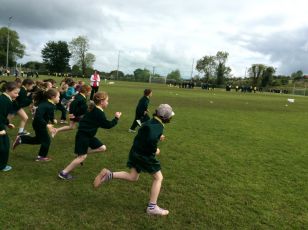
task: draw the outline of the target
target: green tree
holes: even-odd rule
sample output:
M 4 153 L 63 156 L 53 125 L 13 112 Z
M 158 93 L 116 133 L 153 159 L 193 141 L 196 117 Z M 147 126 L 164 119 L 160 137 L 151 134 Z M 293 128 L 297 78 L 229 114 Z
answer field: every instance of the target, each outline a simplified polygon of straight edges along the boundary
M 202 74 L 204 74 L 205 83 L 206 82 L 208 82 L 211 77 L 214 77 L 216 67 L 215 58 L 214 56 L 204 56 L 202 59 L 198 60 L 196 66 L 196 70 Z
M 268 68 L 267 66 L 263 72 L 261 83 L 261 86 L 264 87 L 265 87 L 271 84 L 273 79 L 273 75 L 275 72 L 275 68 L 270 66 Z
M 231 72 L 231 68 L 227 66 L 226 65 L 227 60 L 229 55 L 228 52 L 218 51 L 216 55 L 214 56 L 205 56 L 201 59 L 198 60 L 196 66 L 197 71 L 203 74 L 204 74 L 204 78 L 205 82 L 209 82 L 211 78 L 215 78 L 216 80 L 216 84 L 221 85 L 224 83 L 224 79 L 229 76 Z
M 150 77 L 151 73 L 148 69 L 137 69 L 134 71 L 134 75 L 135 81 L 148 82 Z
M 4 27 L 0 28 L 0 66 L 6 66 L 7 48 L 8 34 L 9 32 L 9 45 L 8 62 L 8 66 L 15 66 L 17 58 L 21 58 L 24 56 L 25 50 L 25 45 L 22 44 L 19 40 L 19 36 L 17 32 L 9 29 L 7 27 Z
M 69 68 L 69 59 L 71 55 L 69 51 L 67 42 L 63 41 L 53 42 L 55 41 L 49 41 L 44 47 L 41 52 L 43 60 L 46 65 L 48 70 L 52 72 L 55 72 L 59 73 L 66 72 Z
M 82 72 L 79 66 L 77 65 L 73 65 L 72 70 L 72 74 L 77 76 L 81 76 L 82 74 Z
M 171 72 L 167 75 L 167 80 L 171 80 L 180 81 L 181 79 L 181 74 L 179 70 L 178 69 Z
M 259 81 L 264 74 L 265 69 L 266 71 L 266 66 L 263 64 L 252 64 L 252 65 L 248 70 L 249 75 L 252 79 L 252 84 L 253 86 L 257 86 Z
M 299 70 L 298 71 L 291 74 L 291 79 L 292 77 L 293 81 L 299 80 L 303 78 L 303 71 Z
M 72 40 L 69 45 L 69 48 L 72 54 L 76 65 L 80 66 L 81 69 L 83 74 L 85 75 L 87 74 L 86 71 L 87 68 L 92 68 L 95 61 L 95 55 L 91 53 L 88 52 L 89 48 L 89 42 L 87 37 L 83 36 L 79 36 L 79 37 L 72 39 Z
M 216 65 L 216 72 L 217 82 L 216 80 L 217 85 L 221 85 L 224 84 L 224 81 L 226 77 L 228 77 L 231 71 L 231 68 L 226 66 L 226 64 L 228 57 L 229 54 L 227 52 L 219 51 L 218 51 L 215 57 Z
M 34 70 L 45 71 L 46 69 L 46 64 L 40 62 L 34 61 L 30 61 L 26 63 L 23 66 L 23 67 L 28 68 L 32 70 Z

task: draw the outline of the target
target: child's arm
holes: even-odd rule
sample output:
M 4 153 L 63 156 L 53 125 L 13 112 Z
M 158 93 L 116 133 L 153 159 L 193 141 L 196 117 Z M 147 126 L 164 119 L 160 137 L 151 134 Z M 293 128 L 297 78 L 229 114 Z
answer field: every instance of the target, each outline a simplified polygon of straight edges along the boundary
M 100 118 L 99 122 L 99 126 L 102 128 L 109 129 L 115 126 L 117 123 L 122 114 L 121 112 L 116 112 L 115 114 L 115 118 L 110 121 L 106 119 L 105 113 L 102 112 Z

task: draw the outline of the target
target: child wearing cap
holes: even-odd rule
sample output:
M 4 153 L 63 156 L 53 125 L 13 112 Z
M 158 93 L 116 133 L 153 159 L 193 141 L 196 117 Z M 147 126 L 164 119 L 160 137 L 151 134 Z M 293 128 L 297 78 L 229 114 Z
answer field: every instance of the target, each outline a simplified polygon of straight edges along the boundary
M 135 138 L 129 154 L 127 165 L 130 169 L 130 172 L 112 172 L 104 167 L 94 180 L 94 187 L 97 188 L 104 182 L 114 179 L 120 179 L 134 182 L 137 181 L 141 172 L 146 172 L 152 175 L 153 179 L 149 203 L 146 210 L 149 215 L 168 215 L 169 211 L 161 208 L 157 205 L 157 201 L 160 191 L 163 176 L 161 170 L 160 162 L 155 157 L 161 152 L 157 146 L 159 140 L 164 140 L 163 130 L 165 123 L 169 123 L 174 114 L 170 105 L 166 104 L 161 104 L 156 110 L 152 119 L 144 123 L 138 131 L 138 133 Z
M 145 122 L 150 119 L 150 118 L 148 114 L 149 110 L 148 112 L 149 99 L 152 95 L 152 90 L 150 89 L 145 89 L 144 92 L 144 96 L 141 98 L 140 99 L 136 108 L 134 121 L 133 122 L 129 130 L 128 131 L 132 133 L 135 132 L 136 132 L 135 129 L 139 124 L 140 127 L 142 123 Z

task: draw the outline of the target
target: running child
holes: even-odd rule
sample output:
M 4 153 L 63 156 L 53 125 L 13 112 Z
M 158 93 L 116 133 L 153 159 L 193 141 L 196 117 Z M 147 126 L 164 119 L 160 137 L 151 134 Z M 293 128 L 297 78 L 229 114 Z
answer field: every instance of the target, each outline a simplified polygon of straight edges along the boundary
M 10 111 L 9 117 L 10 121 L 16 114 L 20 117 L 20 124 L 18 132 L 18 135 L 28 135 L 31 134 L 24 129 L 27 121 L 28 120 L 28 116 L 24 109 L 26 107 L 30 106 L 32 103 L 32 95 L 31 90 L 33 89 L 34 85 L 34 81 L 28 78 L 22 81 L 22 84 L 20 88 L 19 95 L 13 103 L 12 111 Z
M 70 103 L 69 114 L 70 122 L 69 126 L 64 126 L 56 129 L 56 131 L 54 134 L 54 135 L 59 132 L 64 131 L 75 129 L 76 125 L 86 113 L 88 108 L 86 98 L 90 95 L 91 91 L 91 87 L 87 85 L 83 85 L 81 88 L 79 93 L 75 96 L 73 101 Z
M 54 118 L 55 105 L 59 102 L 59 92 L 55 89 L 51 88 L 46 91 L 41 91 L 37 92 L 34 96 L 34 100 L 38 103 L 38 107 L 36 110 L 34 118 L 32 125 L 35 132 L 35 137 L 27 136 L 17 136 L 13 145 L 13 149 L 14 149 L 21 144 L 40 145 L 40 147 L 36 161 L 41 162 L 50 161 L 51 159 L 47 157 L 51 141 L 48 132 L 48 130 L 51 134 L 55 132 L 55 129 L 52 124 L 56 123 L 56 120 Z
M 133 145 L 129 153 L 129 157 L 126 165 L 130 168 L 130 172 L 112 172 L 109 170 L 104 168 L 97 176 L 94 181 L 94 187 L 97 188 L 104 182 L 114 179 L 120 179 L 130 181 L 132 182 L 137 181 L 141 172 L 146 172 L 152 175 L 153 179 L 149 202 L 146 210 L 149 215 L 168 215 L 170 211 L 160 208 L 157 204 L 157 200 L 159 195 L 163 177 L 161 170 L 160 162 L 156 159 L 156 155 L 160 155 L 160 150 L 157 146 L 158 141 L 162 141 L 166 138 L 163 134 L 164 124 L 169 123 L 174 114 L 170 105 L 166 104 L 161 104 L 156 110 L 152 119 L 142 124 L 134 140 Z
M 10 124 L 8 119 L 8 115 L 12 108 L 12 101 L 16 99 L 18 97 L 19 89 L 16 83 L 14 82 L 5 82 L 1 90 L 3 92 L 0 96 L 0 171 L 8 171 L 12 169 L 12 167 L 8 165 L 7 165 L 9 157 L 9 147 L 10 149 L 9 137 L 6 131 L 6 126 L 10 128 L 16 127 L 12 124 Z M 0 84 L 2 83 L 1 81 Z
M 129 132 L 136 132 L 135 129 L 139 124 L 140 127 L 142 123 L 150 119 L 149 114 L 148 116 L 149 109 L 148 111 L 149 99 L 152 95 L 152 90 L 150 89 L 145 89 L 144 92 L 144 96 L 140 99 L 136 108 L 135 117 L 133 122 L 129 130 Z
M 95 135 L 99 127 L 102 128 L 109 129 L 117 125 L 118 121 L 121 116 L 122 112 L 116 112 L 114 117 L 111 121 L 107 120 L 106 116 L 103 109 L 107 108 L 109 98 L 107 92 L 99 92 L 93 95 L 93 102 L 89 104 L 88 112 L 86 113 L 84 117 L 80 120 L 78 130 L 76 134 L 75 141 L 75 153 L 77 156 L 71 163 L 58 174 L 58 177 L 65 180 L 68 180 L 74 177 L 68 173 L 74 170 L 77 166 L 81 165 L 86 158 L 88 153 L 101 152 L 106 151 L 106 145 L 96 138 Z

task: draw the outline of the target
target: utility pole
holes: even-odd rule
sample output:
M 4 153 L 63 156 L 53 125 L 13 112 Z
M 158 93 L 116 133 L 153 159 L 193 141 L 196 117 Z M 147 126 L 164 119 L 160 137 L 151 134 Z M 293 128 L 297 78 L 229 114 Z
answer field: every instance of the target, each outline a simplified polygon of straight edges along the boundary
M 149 83 L 151 83 L 151 79 L 153 75 L 154 78 L 155 68 L 155 66 L 153 66 L 153 70 L 152 75 L 150 73 Z
M 118 80 L 119 67 L 120 57 L 120 52 L 122 51 L 118 51 L 118 57 L 117 68 L 117 72 L 116 79 Z
M 193 76 L 193 70 L 194 62 L 194 58 L 192 62 L 191 75 L 191 80 Z
M 7 40 L 7 47 L 6 62 L 6 68 L 8 68 L 8 61 L 9 47 L 9 40 L 10 38 L 9 29 L 11 22 L 11 21 L 13 17 L 11 15 L 9 18 L 8 25 Z

